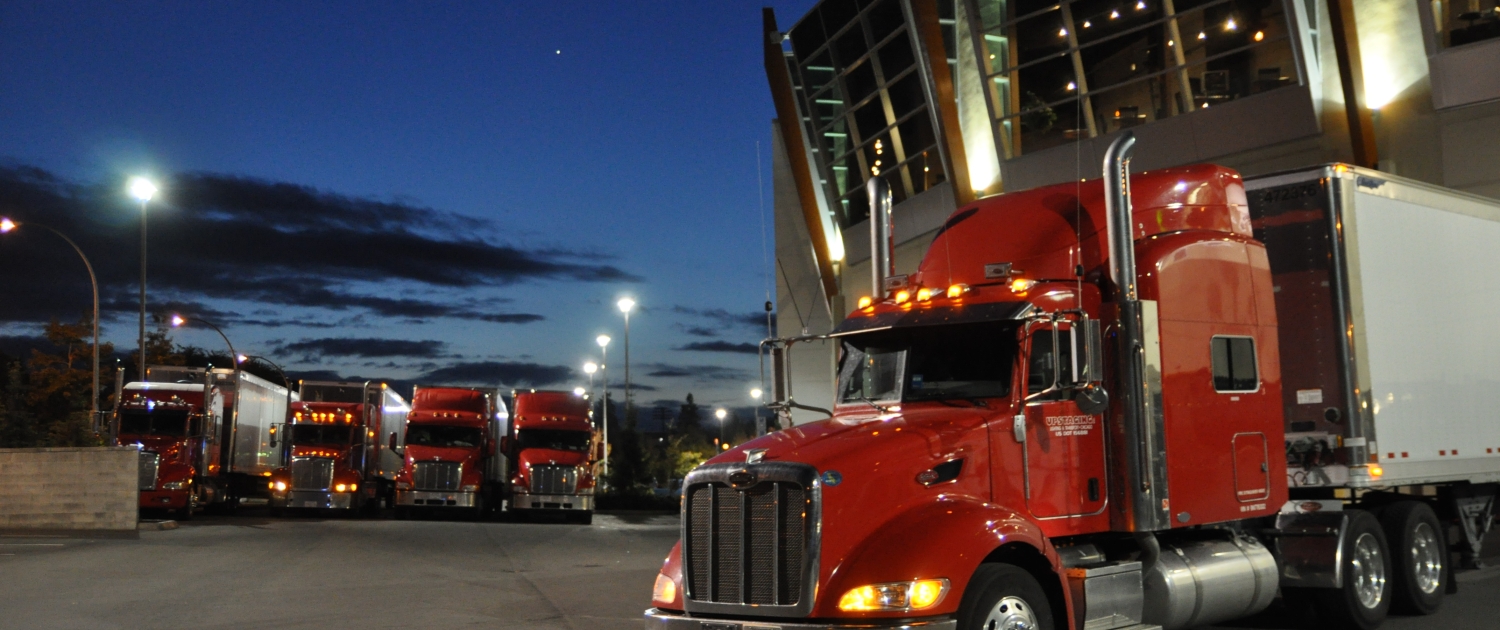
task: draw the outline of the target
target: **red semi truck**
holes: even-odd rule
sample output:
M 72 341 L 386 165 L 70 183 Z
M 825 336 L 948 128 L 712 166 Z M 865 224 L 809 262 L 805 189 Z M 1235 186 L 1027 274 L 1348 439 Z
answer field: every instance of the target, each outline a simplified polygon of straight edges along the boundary
M 278 516 L 286 508 L 311 509 L 358 510 L 363 507 L 378 507 L 381 501 L 394 505 L 395 480 L 402 468 L 402 461 L 397 452 L 401 445 L 408 408 L 404 399 L 383 383 L 299 381 L 298 400 L 291 405 L 291 418 L 276 429 L 272 447 L 280 447 L 279 467 L 268 480 L 270 512 Z
M 889 193 L 872 181 L 873 292 L 830 335 L 770 340 L 778 411 L 798 407 L 785 376 L 789 347 L 807 339 L 832 340 L 841 346 L 835 406 L 828 418 L 761 437 L 714 458 L 686 477 L 680 539 L 657 577 L 647 629 L 979 628 L 1183 629 L 1255 614 L 1280 595 L 1307 604 L 1328 627 L 1373 628 L 1390 612 L 1431 613 L 1454 582 L 1450 539 L 1471 563 L 1489 523 L 1500 469 L 1500 430 L 1490 401 L 1500 340 L 1492 321 L 1500 279 L 1492 254 L 1500 235 L 1500 207 L 1493 201 L 1339 164 L 1244 181 L 1230 169 L 1204 165 L 1127 175 L 1131 139 L 1127 131 L 1107 152 L 1104 179 L 984 198 L 953 213 L 912 276 L 895 276 L 890 265 Z
M 499 448 L 509 416 L 504 402 L 495 389 L 444 387 L 415 387 L 407 420 L 402 470 L 396 479 L 395 502 L 398 517 L 405 518 L 415 509 L 465 510 L 478 517 L 503 505 L 506 459 Z M 397 449 L 395 435 L 389 438 L 392 451 Z
M 145 381 L 116 385 L 120 393 L 110 426 L 114 444 L 139 446 L 139 506 L 143 509 L 164 509 L 174 511 L 179 519 L 190 519 L 198 507 L 217 506 L 233 509 L 244 496 L 264 496 L 264 479 L 274 466 L 271 428 L 286 419 L 289 392 L 284 388 L 239 370 L 149 366 Z
M 522 515 L 551 512 L 563 514 L 567 519 L 584 524 L 591 523 L 601 444 L 594 429 L 589 403 L 585 398 L 570 392 L 526 390 L 513 393 L 514 415 L 504 449 L 512 461 L 509 482 L 509 509 Z

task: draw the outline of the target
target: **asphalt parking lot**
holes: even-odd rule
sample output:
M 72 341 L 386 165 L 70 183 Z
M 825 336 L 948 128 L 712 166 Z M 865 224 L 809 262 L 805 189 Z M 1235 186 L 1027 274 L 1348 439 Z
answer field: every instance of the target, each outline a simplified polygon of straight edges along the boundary
M 238 517 L 204 516 L 168 531 L 141 531 L 138 539 L 0 536 L 0 628 L 485 628 L 638 629 L 659 564 L 678 536 L 675 514 L 599 514 L 590 527 L 574 524 L 292 517 L 271 519 L 258 509 L 246 509 Z M 1491 569 L 1460 574 L 1460 590 L 1435 617 L 1393 617 L 1383 628 L 1398 630 L 1424 628 L 1492 630 L 1500 617 L 1500 558 L 1490 556 Z M 1221 628 L 1291 628 L 1306 625 L 1276 608 L 1265 614 Z

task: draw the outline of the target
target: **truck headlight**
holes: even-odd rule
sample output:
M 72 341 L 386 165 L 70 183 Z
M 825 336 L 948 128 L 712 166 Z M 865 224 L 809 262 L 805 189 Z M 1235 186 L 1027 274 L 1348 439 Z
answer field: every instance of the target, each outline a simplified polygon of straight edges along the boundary
M 676 583 L 666 575 L 659 573 L 656 579 L 653 590 L 653 602 L 668 605 L 675 604 L 677 587 Z
M 949 589 L 949 581 L 943 577 L 936 579 L 922 579 L 909 582 L 876 584 L 861 586 L 850 590 L 843 595 L 838 606 L 841 611 L 850 612 L 893 610 L 919 610 L 932 607 L 940 603 Z
M 464 492 L 474 492 L 478 490 L 478 485 L 465 485 L 460 489 Z
M 176 482 L 171 482 L 163 484 L 162 487 L 165 490 L 180 490 L 184 489 L 190 485 L 191 481 L 178 481 Z
M 348 485 L 341 483 L 335 485 L 334 490 L 337 492 L 342 493 L 348 491 Z
M 273 489 L 279 492 L 285 491 L 288 487 L 284 481 L 276 481 L 271 485 L 273 485 Z

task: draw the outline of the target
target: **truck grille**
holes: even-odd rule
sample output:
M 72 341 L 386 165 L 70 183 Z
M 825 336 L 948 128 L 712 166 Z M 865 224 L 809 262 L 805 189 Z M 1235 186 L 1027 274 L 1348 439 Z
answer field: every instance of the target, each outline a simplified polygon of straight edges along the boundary
M 577 468 L 573 466 L 557 465 L 535 465 L 531 467 L 530 492 L 534 494 L 570 495 L 576 493 L 578 478 Z
M 683 510 L 684 559 L 688 610 L 692 612 L 727 612 L 755 605 L 758 614 L 788 616 L 809 614 L 817 566 L 817 544 L 814 527 L 818 518 L 816 470 L 800 464 L 771 463 L 750 465 L 733 464 L 704 467 L 689 475 Z
M 461 480 L 461 463 L 455 462 L 419 462 L 414 464 L 413 477 L 414 489 L 424 491 L 458 491 Z
M 139 454 L 138 488 L 143 491 L 150 491 L 155 489 L 160 459 L 158 453 L 142 451 Z
M 292 488 L 296 490 L 313 490 L 324 491 L 328 490 L 333 480 L 334 464 L 332 459 L 324 458 L 292 458 L 291 471 Z

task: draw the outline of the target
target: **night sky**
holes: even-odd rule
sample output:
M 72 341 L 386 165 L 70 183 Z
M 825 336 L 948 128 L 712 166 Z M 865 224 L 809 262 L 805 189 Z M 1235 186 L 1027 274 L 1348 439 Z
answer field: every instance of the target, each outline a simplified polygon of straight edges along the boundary
M 150 310 L 197 314 L 221 323 L 241 353 L 265 355 L 304 375 L 563 388 L 587 383 L 580 365 L 599 355 L 594 336 L 610 333 L 611 382 L 620 383 L 622 321 L 613 301 L 628 294 L 641 304 L 631 320 L 631 369 L 639 405 L 695 394 L 701 404 L 744 405 L 759 376 L 754 344 L 766 334 L 762 306 L 771 285 L 770 240 L 770 120 L 775 117 L 762 66 L 760 2 L 581 2 L 447 3 L 179 2 L 81 3 L 46 0 L 0 4 L 0 215 L 47 224 L 77 239 L 100 275 L 105 338 L 127 352 L 135 346 L 139 206 L 123 192 L 130 175 L 157 178 L 163 191 L 150 205 Z M 48 319 L 75 321 L 89 308 L 87 275 L 65 243 L 25 226 L 0 241 L 0 349 L 12 353 L 32 342 Z M 814 2 L 771 2 L 785 30 Z M 218 350 L 218 336 L 202 329 L 175 332 L 177 341 Z

